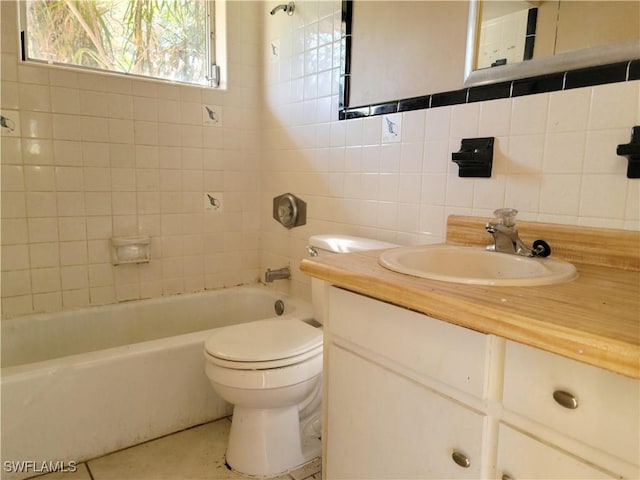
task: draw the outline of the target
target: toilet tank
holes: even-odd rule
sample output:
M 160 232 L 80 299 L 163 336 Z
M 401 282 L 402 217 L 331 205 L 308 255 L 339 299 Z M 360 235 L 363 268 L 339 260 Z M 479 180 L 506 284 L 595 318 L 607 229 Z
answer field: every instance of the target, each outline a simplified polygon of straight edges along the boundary
M 313 251 L 320 255 L 322 252 L 345 253 L 371 250 L 386 249 L 399 246 L 392 243 L 361 237 L 345 235 L 321 234 L 323 235 L 315 235 L 310 237 L 308 243 L 311 255 L 314 255 Z
M 320 256 L 330 254 L 350 253 L 354 252 L 372 250 L 379 250 L 397 247 L 398 245 L 391 243 L 377 240 L 354 236 L 345 235 L 324 234 L 311 236 L 308 242 L 308 250 L 311 256 Z M 328 283 L 322 280 L 315 278 L 311 278 L 311 286 L 312 302 L 314 317 L 319 323 L 324 324 L 326 306 L 325 305 L 326 298 L 325 291 L 328 287 Z

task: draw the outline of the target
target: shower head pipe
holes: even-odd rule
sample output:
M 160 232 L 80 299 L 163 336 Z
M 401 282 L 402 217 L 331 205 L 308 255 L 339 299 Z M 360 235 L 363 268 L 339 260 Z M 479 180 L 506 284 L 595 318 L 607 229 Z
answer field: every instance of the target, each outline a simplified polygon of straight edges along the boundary
M 270 15 L 275 15 L 279 10 L 283 10 L 285 12 L 290 16 L 293 15 L 295 9 L 295 5 L 293 1 L 291 1 L 286 4 L 282 4 L 277 6 L 270 11 Z

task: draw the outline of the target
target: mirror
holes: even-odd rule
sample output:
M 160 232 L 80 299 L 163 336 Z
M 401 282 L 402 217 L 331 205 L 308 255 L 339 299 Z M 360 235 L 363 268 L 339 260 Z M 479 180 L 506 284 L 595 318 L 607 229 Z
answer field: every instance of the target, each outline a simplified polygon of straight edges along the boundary
M 463 79 L 461 74 L 464 68 L 465 46 L 468 8 L 465 1 L 408 1 L 396 0 L 386 1 L 354 0 L 353 5 L 353 18 L 351 50 L 351 105 L 365 105 L 418 96 L 428 93 L 461 88 Z M 446 42 L 433 40 L 447 38 Z
M 640 58 L 640 2 L 618 1 L 567 1 L 550 0 L 528 1 L 521 0 L 452 2 L 448 1 L 390 1 L 344 0 L 343 5 L 346 37 L 343 64 L 347 77 L 342 89 L 343 94 L 341 108 L 354 108 L 439 93 L 455 91 L 471 86 L 484 85 Z M 537 8 L 535 36 L 531 59 L 517 63 L 512 61 L 495 67 L 477 68 L 482 15 L 498 15 L 488 13 L 484 3 L 514 7 L 517 3 L 527 13 L 532 8 Z M 546 36 L 547 29 L 554 32 L 559 28 L 548 23 L 549 17 L 561 17 L 560 37 Z M 606 9 L 613 17 L 596 12 L 595 8 Z M 570 10 L 578 14 L 578 22 L 570 20 Z M 630 41 L 618 35 L 621 31 L 630 36 Z M 600 38 L 601 30 L 606 30 L 605 39 Z M 627 27 L 621 28 L 622 22 L 627 20 Z M 559 4 L 563 10 L 558 13 Z
M 487 1 L 471 0 L 469 4 L 469 16 L 467 46 L 465 66 L 465 85 L 469 86 L 516 79 L 579 68 L 617 62 L 637 58 L 640 54 L 640 3 L 624 1 L 589 1 L 529 0 Z

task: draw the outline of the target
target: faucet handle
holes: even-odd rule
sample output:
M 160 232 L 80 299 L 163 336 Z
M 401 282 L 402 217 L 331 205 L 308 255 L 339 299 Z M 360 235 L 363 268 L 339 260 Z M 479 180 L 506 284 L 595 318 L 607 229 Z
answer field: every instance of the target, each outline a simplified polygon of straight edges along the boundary
M 513 227 L 515 224 L 515 218 L 518 212 L 518 210 L 511 208 L 502 208 L 500 209 L 496 209 L 493 213 L 495 217 L 499 219 L 504 226 L 509 227 Z

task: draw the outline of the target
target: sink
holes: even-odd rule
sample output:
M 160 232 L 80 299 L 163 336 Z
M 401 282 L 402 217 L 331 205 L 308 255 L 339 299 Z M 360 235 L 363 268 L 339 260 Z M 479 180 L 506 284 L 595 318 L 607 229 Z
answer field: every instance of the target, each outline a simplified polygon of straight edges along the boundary
M 525 286 L 548 285 L 570 281 L 578 275 L 573 264 L 557 259 L 522 256 L 495 252 L 476 247 L 459 246 L 444 244 L 434 244 L 434 245 L 403 247 L 387 250 L 380 255 L 379 262 L 383 267 L 401 273 L 433 280 L 474 285 L 503 286 Z

